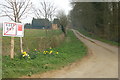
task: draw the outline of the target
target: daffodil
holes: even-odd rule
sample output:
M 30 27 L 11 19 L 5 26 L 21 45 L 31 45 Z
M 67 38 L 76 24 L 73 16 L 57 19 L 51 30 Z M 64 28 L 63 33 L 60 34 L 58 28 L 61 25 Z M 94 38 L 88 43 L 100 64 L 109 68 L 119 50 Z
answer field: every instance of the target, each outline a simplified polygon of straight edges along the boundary
M 54 51 L 50 51 L 50 53 L 48 54 L 50 54 Z
M 44 54 L 46 54 L 45 52 Z
M 58 54 L 58 52 L 55 53 Z
M 44 51 L 43 54 L 46 54 L 46 51 Z
M 23 52 L 22 55 L 23 53 L 22 57 L 26 57 L 25 56 L 29 58 L 30 58 L 28 54 L 26 53 L 28 52 Z
M 24 54 L 24 55 L 28 53 L 26 52 L 21 53 Z
M 25 55 L 22 55 L 23 58 Z

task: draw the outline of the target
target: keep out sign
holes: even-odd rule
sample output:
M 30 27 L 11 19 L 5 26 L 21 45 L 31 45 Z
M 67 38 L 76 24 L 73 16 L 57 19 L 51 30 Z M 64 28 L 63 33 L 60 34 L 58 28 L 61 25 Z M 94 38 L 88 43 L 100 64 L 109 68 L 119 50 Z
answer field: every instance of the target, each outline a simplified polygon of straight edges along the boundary
M 24 35 L 24 24 L 20 23 L 14 23 L 8 22 L 4 22 L 3 25 L 3 36 L 10 36 L 19 37 L 23 37 Z
M 22 25 L 18 25 L 18 31 L 22 31 Z

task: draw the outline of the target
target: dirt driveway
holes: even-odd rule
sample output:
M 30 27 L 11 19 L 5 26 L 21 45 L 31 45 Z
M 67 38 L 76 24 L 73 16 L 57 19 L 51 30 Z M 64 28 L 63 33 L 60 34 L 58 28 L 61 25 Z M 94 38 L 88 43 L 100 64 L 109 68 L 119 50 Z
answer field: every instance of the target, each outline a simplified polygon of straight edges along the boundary
M 66 67 L 60 70 L 50 71 L 42 74 L 32 75 L 31 78 L 118 78 L 118 47 L 109 45 L 105 43 L 95 40 L 88 38 L 79 33 L 78 31 L 74 30 L 73 31 L 77 38 L 81 40 L 88 48 L 89 49 L 89 53 L 88 56 L 87 56 L 81 60 Z M 28 78 L 27 76 L 26 78 Z

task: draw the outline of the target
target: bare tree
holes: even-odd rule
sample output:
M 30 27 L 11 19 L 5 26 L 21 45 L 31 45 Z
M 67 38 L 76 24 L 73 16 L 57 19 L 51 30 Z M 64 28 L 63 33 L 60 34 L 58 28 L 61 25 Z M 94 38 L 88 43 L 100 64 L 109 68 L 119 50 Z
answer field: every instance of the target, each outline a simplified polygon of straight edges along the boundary
M 8 16 L 6 17 L 10 17 L 8 18 L 15 22 L 20 22 L 21 19 L 25 18 L 26 14 L 27 15 L 31 8 L 32 4 L 30 1 L 31 0 L 5 0 L 5 3 L 4 4 L 0 4 L 2 13 L 1 17 Z M 11 54 L 10 55 L 13 60 L 14 57 L 14 37 L 11 37 Z M 22 43 L 22 37 L 20 37 L 20 44 L 21 52 L 23 52 Z
M 1 17 L 7 16 L 7 18 L 8 16 L 10 20 L 11 18 L 11 20 L 16 22 L 20 22 L 21 20 L 22 19 L 26 17 L 31 8 L 32 4 L 30 1 L 31 0 L 5 0 L 5 3 L 4 4 L 0 4 L 2 13 Z
M 68 19 L 67 16 L 63 10 L 61 10 L 59 11 L 58 12 L 56 16 L 59 20 L 61 28 L 62 28 L 62 30 L 66 36 L 66 28 L 68 23 Z
M 58 12 L 56 16 L 59 20 L 60 21 L 60 25 L 64 27 L 66 27 L 68 22 L 67 16 L 63 10 L 62 10 L 58 11 Z
M 35 15 L 35 17 L 40 18 L 41 18 L 41 14 L 40 14 L 38 9 L 34 7 L 32 7 L 33 11 L 33 12 Z
M 54 3 L 50 2 L 42 1 L 44 2 L 40 2 L 40 7 L 38 8 L 33 8 L 34 10 L 34 12 L 37 18 L 39 18 L 43 17 L 47 19 L 52 20 L 52 17 L 55 16 L 56 7 L 55 7 Z

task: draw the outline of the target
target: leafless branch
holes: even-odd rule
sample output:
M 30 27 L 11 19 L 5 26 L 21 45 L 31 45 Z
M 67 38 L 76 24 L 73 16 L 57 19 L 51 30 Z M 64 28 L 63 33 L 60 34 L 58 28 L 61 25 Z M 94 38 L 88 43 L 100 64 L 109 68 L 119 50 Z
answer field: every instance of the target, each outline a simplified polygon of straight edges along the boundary
M 35 9 L 34 7 L 34 11 L 36 12 L 34 12 L 37 18 L 39 18 L 43 17 L 49 19 L 49 20 L 52 19 L 52 18 L 54 15 L 56 11 L 56 6 L 55 8 L 54 3 L 43 1 L 44 2 L 40 2 L 40 6 L 37 10 L 37 8 Z
M 31 4 L 30 0 L 5 0 L 6 4 L 0 4 L 1 8 L 3 15 L 2 13 L 3 17 L 5 16 L 9 17 L 12 21 L 19 22 L 20 22 L 21 19 L 26 16 L 26 13 L 27 15 L 30 10 L 32 6 L 32 2 Z

